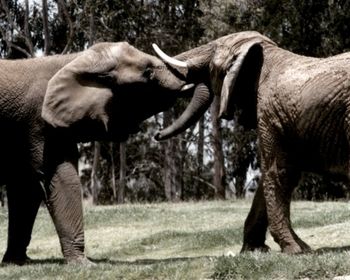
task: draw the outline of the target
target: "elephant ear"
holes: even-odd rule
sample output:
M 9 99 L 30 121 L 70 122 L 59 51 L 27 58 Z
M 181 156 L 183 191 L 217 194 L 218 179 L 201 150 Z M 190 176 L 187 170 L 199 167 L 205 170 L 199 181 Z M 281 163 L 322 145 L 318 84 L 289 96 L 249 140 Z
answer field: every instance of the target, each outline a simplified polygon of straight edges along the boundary
M 219 115 L 220 117 L 228 120 L 233 119 L 235 110 L 239 110 L 240 114 L 238 120 L 243 126 L 251 128 L 256 127 L 257 119 L 256 121 L 257 109 L 257 91 L 260 74 L 263 62 L 263 51 L 260 40 L 243 44 L 237 57 L 231 64 L 223 81 L 221 92 L 220 112 Z
M 86 119 L 101 121 L 106 127 L 108 118 L 106 111 L 106 106 L 113 95 L 111 89 L 107 86 L 107 82 L 110 71 L 116 67 L 117 60 L 112 56 L 104 55 L 100 52 L 90 49 L 79 54 L 76 58 L 61 69 L 49 80 L 43 104 L 42 113 L 43 119 L 54 127 L 68 127 L 77 122 Z

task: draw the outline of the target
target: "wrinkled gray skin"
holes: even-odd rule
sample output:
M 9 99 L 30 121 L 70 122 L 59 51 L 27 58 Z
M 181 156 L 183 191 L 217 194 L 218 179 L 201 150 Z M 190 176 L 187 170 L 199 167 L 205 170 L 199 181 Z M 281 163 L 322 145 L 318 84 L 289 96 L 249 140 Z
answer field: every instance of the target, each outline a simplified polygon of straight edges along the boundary
M 8 197 L 9 215 L 8 243 L 3 263 L 24 264 L 27 260 L 26 249 L 30 241 L 33 224 L 40 204 L 44 199 L 57 231 L 65 261 L 88 263 L 84 253 L 84 241 L 81 187 L 77 169 L 78 156 L 76 143 L 80 141 L 103 140 L 123 141 L 132 133 L 137 132 L 139 123 L 156 113 L 168 109 L 181 94 L 185 81 L 174 75 L 174 71 L 157 58 L 142 52 L 125 43 L 100 43 L 83 52 L 75 54 L 13 61 L 0 60 L 0 128 L 4 133 L 0 139 L 1 154 L 0 171 L 0 184 L 6 184 Z
M 243 251 L 252 250 L 269 250 L 265 243 L 265 237 L 268 225 L 273 238 L 280 246 L 283 252 L 298 253 L 309 251 L 310 247 L 299 238 L 292 228 L 290 218 L 290 205 L 292 192 L 300 179 L 302 172 L 314 172 L 321 173 L 330 172 L 349 177 L 350 159 L 349 155 L 350 135 L 350 52 L 327 58 L 317 58 L 301 56 L 282 49 L 269 39 L 256 32 L 242 32 L 227 36 L 179 55 L 177 59 L 187 61 L 189 65 L 189 76 L 200 78 L 206 74 L 209 78 L 205 82 L 215 93 L 221 95 L 221 117 L 231 119 L 235 110 L 240 110 L 241 114 L 239 121 L 247 127 L 257 126 L 261 158 L 262 177 L 249 214 L 245 222 Z M 159 139 L 172 132 L 172 126 L 158 134 Z

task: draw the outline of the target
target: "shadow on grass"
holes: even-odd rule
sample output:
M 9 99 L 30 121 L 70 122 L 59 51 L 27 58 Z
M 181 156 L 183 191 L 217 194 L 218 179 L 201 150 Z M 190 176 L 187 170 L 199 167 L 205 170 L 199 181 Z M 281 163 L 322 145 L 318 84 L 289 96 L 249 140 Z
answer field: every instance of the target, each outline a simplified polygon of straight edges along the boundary
M 21 266 L 34 265 L 38 265 L 53 264 L 57 264 L 61 265 L 66 264 L 65 260 L 62 258 L 63 259 L 57 258 L 52 258 L 48 259 L 31 259 L 22 264 L 6 263 L 2 263 L 1 262 L 0 267 L 12 266 L 12 265 L 16 266 L 17 265 Z
M 202 255 L 204 256 L 188 257 L 175 257 L 159 259 L 137 259 L 133 261 L 121 260 L 113 260 L 106 258 L 87 258 L 96 265 L 100 264 L 119 265 L 145 265 L 164 264 L 180 262 L 184 262 L 203 259 L 214 259 L 218 257 L 212 256 Z M 66 265 L 65 259 L 61 258 L 52 258 L 48 259 L 30 259 L 32 260 L 24 265 Z M 350 246 L 344 246 L 340 247 L 325 247 L 314 250 L 304 254 L 306 255 L 313 254 L 321 254 L 319 255 L 330 253 L 339 253 L 343 252 L 350 251 Z M 267 251 L 266 254 L 270 254 Z M 238 254 L 239 257 L 242 254 Z M 3 264 L 0 266 L 4 266 Z
M 65 260 L 62 258 L 52 258 L 50 259 L 32 259 L 27 263 L 30 265 L 35 265 L 52 264 L 66 264 Z
M 113 260 L 107 259 L 108 258 L 101 259 L 97 259 L 89 258 L 91 261 L 97 264 L 101 263 L 105 264 L 120 265 L 150 265 L 164 263 L 168 263 L 181 262 L 208 258 L 206 259 L 215 258 L 215 256 L 198 256 L 196 257 L 178 257 L 159 259 L 138 259 L 134 261 Z
M 206 258 L 215 258 L 215 256 L 200 256 L 196 257 L 179 257 L 160 259 L 138 259 L 134 261 L 112 260 L 106 258 L 98 259 L 92 258 L 88 258 L 92 263 L 97 264 L 123 265 L 150 265 L 164 263 L 182 262 L 187 261 Z M 32 259 L 28 262 L 23 265 L 26 265 L 63 265 L 67 265 L 64 259 L 56 258 L 51 258 L 49 259 Z M 0 266 L 6 266 L 10 264 L 1 264 Z
M 339 247 L 323 247 L 316 250 L 314 252 L 318 254 L 331 253 L 339 253 L 347 251 L 350 251 L 350 246 L 343 246 Z

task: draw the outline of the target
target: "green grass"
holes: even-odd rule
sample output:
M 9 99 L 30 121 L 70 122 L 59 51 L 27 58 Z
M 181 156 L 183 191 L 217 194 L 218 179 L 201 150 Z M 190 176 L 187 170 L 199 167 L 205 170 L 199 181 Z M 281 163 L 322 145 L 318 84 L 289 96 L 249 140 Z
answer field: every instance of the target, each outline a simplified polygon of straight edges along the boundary
M 343 252 L 314 253 L 307 255 L 295 255 L 293 256 L 275 252 L 270 254 L 256 253 L 251 253 L 243 254 L 238 257 L 233 258 L 227 257 L 219 257 L 215 267 L 215 273 L 211 276 L 215 279 L 288 279 L 332 279 L 336 276 L 350 274 L 350 252 L 343 251 Z
M 139 204 L 116 206 L 85 207 L 86 250 L 88 256 L 98 265 L 91 267 L 64 265 L 57 236 L 50 218 L 45 208 L 40 209 L 33 233 L 32 240 L 27 254 L 36 261 L 32 264 L 20 267 L 16 266 L 0 266 L 0 279 L 330 279 L 339 275 L 350 275 L 350 208 L 350 204 L 343 202 L 296 202 L 292 204 L 292 219 L 297 233 L 315 250 L 312 254 L 292 256 L 279 253 L 279 248 L 268 235 L 267 243 L 273 250 L 267 254 L 256 253 L 238 254 L 242 243 L 243 224 L 250 207 L 250 201 L 213 201 L 209 202 L 166 204 Z M 7 218 L 7 209 L 0 208 L 0 254 L 3 254 L 6 246 Z

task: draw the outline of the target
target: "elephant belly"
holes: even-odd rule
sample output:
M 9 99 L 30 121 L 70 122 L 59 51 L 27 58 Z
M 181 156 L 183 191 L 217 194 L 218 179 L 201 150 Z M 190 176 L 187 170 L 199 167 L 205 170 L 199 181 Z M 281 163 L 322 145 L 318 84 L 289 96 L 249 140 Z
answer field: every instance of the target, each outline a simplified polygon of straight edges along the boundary
M 323 135 L 311 135 L 309 134 L 300 142 L 298 149 L 299 151 L 299 160 L 301 165 L 305 171 L 319 172 L 322 173 L 324 172 L 348 176 L 350 170 L 349 145 L 344 133 L 342 133 L 335 135 L 331 133 L 326 137 Z
M 344 87 L 339 90 L 334 90 L 327 94 L 323 91 L 309 91 L 301 96 L 298 104 L 300 104 L 297 116 L 296 127 L 296 131 L 300 153 L 300 158 L 305 164 L 308 169 L 317 169 L 321 171 L 329 171 L 333 173 L 341 173 L 345 175 L 349 173 L 349 136 L 346 122 L 347 116 L 347 103 L 344 98 Z
M 42 154 L 43 146 L 42 141 L 38 140 L 34 135 L 26 135 L 25 133 L 18 130 L 19 131 L 12 131 L 12 134 L 8 133 L 7 136 L 0 140 L 1 153 L 0 170 L 0 185 L 4 185 L 19 180 L 26 181 L 36 174 L 42 165 Z

